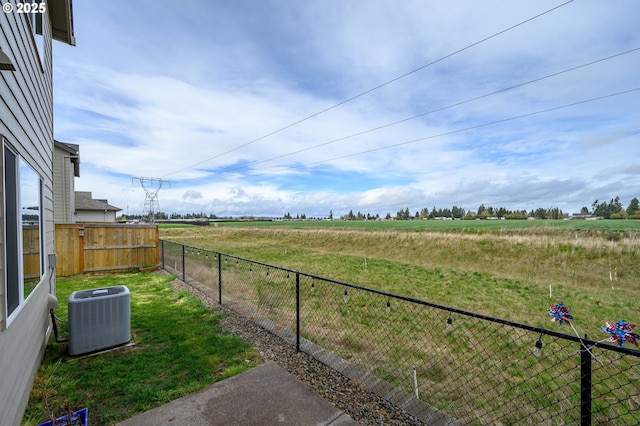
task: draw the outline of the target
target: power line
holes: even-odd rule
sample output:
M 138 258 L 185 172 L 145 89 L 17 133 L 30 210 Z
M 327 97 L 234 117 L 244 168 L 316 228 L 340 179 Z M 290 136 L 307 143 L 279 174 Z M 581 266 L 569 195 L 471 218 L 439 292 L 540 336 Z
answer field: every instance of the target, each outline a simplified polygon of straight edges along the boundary
M 534 20 L 573 2 L 575 0 L 568 0 L 568 1 L 545 11 L 473 43 L 442 57 L 385 82 L 331 106 L 267 134 L 219 154 L 200 161 L 178 170 L 169 173 L 164 176 L 165 177 L 190 169 L 233 152 L 274 135 L 320 115 L 377 90 L 424 69 L 487 41 Z
M 407 118 L 399 120 L 346 136 L 291 152 L 267 159 L 252 162 L 236 167 L 230 169 L 224 170 L 225 173 L 246 168 L 250 166 L 264 163 L 284 158 L 289 156 L 308 151 L 359 136 L 406 122 L 461 105 L 502 93 L 563 74 L 582 68 L 599 63 L 640 50 L 640 46 L 626 51 L 611 55 L 606 57 L 550 74 L 489 93 L 478 96 L 429 111 Z
M 467 127 L 438 134 L 380 147 L 318 161 L 308 163 L 298 166 L 282 167 L 276 170 L 300 169 L 319 164 L 370 153 L 415 143 L 423 141 L 451 135 L 468 131 L 503 123 L 554 111 L 601 100 L 634 92 L 640 91 L 640 87 L 584 100 L 546 109 L 507 118 L 477 125 Z M 274 172 L 270 171 L 269 172 L 257 173 L 252 174 L 252 176 L 267 174 L 271 174 Z

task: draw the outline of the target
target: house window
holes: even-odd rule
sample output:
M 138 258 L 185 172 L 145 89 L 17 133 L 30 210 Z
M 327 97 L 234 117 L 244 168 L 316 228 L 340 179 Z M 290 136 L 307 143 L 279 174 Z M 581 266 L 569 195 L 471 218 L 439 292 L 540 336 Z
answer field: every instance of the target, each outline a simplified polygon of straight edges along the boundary
M 43 21 L 44 14 L 46 10 L 46 3 L 42 0 L 23 0 L 24 5 L 22 9 L 24 16 L 28 19 L 33 35 L 36 46 L 36 49 L 39 54 L 41 67 L 44 67 L 44 44 Z
M 26 161 L 5 145 L 3 149 L 4 159 L 5 234 L 6 238 L 5 253 L 6 277 L 6 315 L 9 320 L 16 314 L 35 287 L 41 280 L 43 268 L 43 257 L 42 184 L 42 180 L 36 171 L 26 163 Z

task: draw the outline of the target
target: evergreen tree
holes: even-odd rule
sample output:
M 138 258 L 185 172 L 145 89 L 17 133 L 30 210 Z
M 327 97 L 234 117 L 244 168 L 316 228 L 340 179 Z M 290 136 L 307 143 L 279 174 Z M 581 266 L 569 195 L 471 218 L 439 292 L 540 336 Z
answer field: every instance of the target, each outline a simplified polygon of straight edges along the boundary
M 619 196 L 614 197 L 616 198 L 610 201 L 609 207 L 610 215 L 612 214 L 621 212 L 623 210 L 622 205 L 620 201 Z
M 546 210 L 543 208 L 537 208 L 532 216 L 538 219 L 546 219 L 547 217 L 547 210 Z
M 640 203 L 637 197 L 634 197 L 630 202 L 628 208 L 627 206 L 626 212 L 628 213 L 629 217 L 636 215 L 640 212 Z
M 605 202 L 598 203 L 598 199 L 592 204 L 593 212 L 594 214 L 600 217 L 604 217 L 605 219 L 609 219 L 612 214 L 618 213 L 622 211 L 622 206 L 619 199 L 619 196 L 617 196 L 613 199 L 611 199 L 609 203 Z
M 452 216 L 455 218 L 461 218 L 465 216 L 465 209 L 454 205 L 451 210 Z
M 437 210 L 436 212 L 436 208 L 435 205 L 432 209 L 430 215 L 429 213 L 429 218 L 434 219 L 436 216 Z

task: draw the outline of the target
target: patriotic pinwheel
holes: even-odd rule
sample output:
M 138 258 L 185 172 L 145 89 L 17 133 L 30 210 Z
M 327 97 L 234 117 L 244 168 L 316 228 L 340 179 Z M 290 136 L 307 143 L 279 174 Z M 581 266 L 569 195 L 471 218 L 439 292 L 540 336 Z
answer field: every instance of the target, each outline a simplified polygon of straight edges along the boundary
M 549 315 L 552 316 L 552 321 L 559 321 L 560 325 L 565 321 L 570 324 L 570 320 L 574 318 L 569 314 L 570 308 L 564 306 L 562 302 L 555 305 L 551 305 L 548 311 Z
M 627 323 L 624 319 L 619 321 L 614 324 L 609 321 L 605 321 L 606 326 L 601 327 L 604 332 L 611 334 L 611 335 L 608 341 L 618 343 L 617 347 L 622 347 L 626 341 L 628 341 L 637 346 L 639 345 L 636 339 L 640 339 L 639 335 L 633 332 L 636 326 L 636 325 Z

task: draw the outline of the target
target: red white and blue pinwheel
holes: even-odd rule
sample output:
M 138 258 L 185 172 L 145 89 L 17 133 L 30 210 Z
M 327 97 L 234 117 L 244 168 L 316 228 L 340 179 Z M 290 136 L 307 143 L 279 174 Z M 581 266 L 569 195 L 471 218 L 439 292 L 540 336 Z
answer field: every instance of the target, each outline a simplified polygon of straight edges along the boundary
M 562 302 L 555 305 L 551 305 L 548 311 L 549 315 L 552 317 L 551 321 L 558 321 L 562 325 L 564 321 L 570 324 L 573 317 L 569 313 L 571 308 L 564 306 Z
M 609 321 L 605 321 L 606 326 L 601 327 L 604 332 L 611 334 L 610 338 L 607 340 L 610 342 L 616 342 L 618 343 L 617 347 L 622 347 L 626 341 L 638 346 L 637 339 L 640 339 L 639 335 L 633 332 L 636 326 L 636 325 L 627 323 L 624 319 L 615 323 L 615 324 Z

